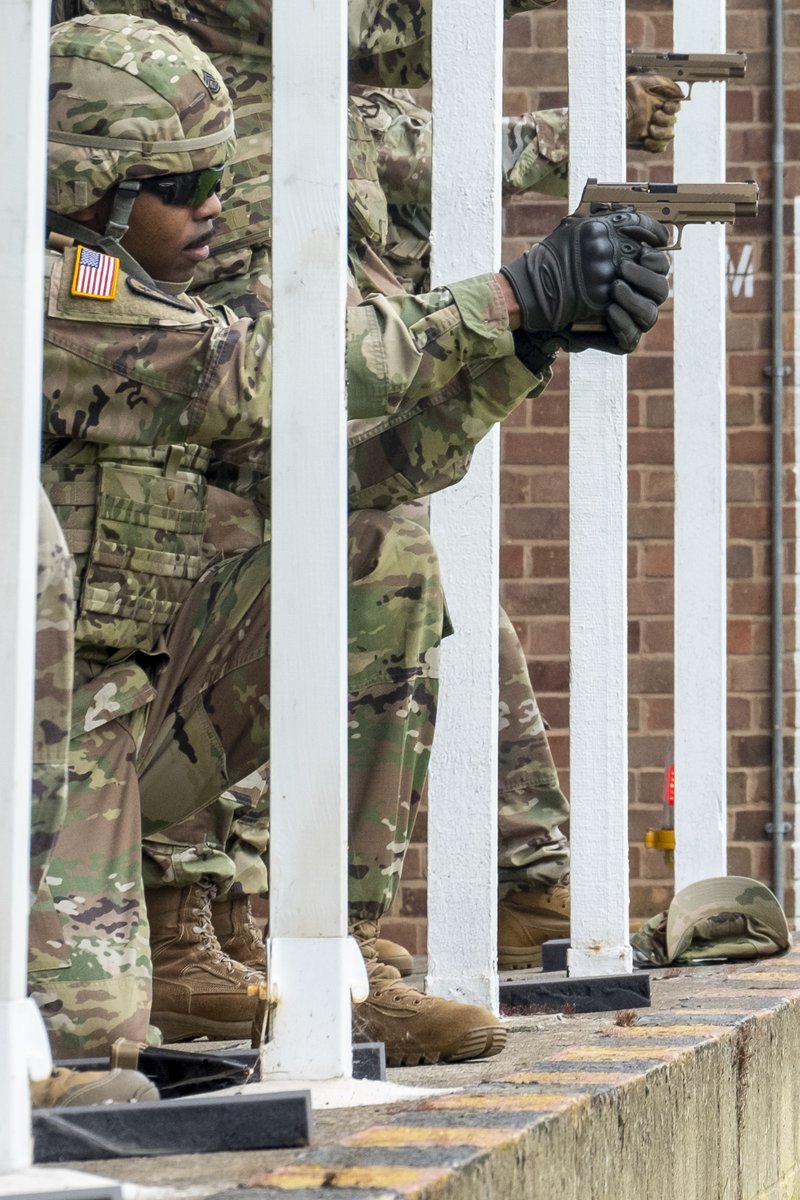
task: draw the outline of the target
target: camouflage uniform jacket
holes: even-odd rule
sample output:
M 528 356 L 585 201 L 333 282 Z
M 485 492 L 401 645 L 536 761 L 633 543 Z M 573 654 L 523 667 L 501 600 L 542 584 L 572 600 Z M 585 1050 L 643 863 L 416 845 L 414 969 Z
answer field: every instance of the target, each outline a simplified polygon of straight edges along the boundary
M 420 87 L 431 81 L 432 0 L 406 0 L 390 4 L 385 0 L 349 0 L 350 77 L 352 82 L 389 87 Z M 504 0 L 504 14 L 507 19 L 519 14 L 550 6 L 555 0 Z
M 223 479 L 227 464 L 248 468 L 244 476 L 264 502 L 269 470 L 271 316 L 235 320 L 191 297 L 167 295 L 121 273 L 117 297 L 112 303 L 71 296 L 75 248 L 47 251 L 43 482 L 76 561 L 78 608 L 76 633 L 85 655 L 88 647 L 150 653 L 209 560 L 204 537 L 207 515 L 207 480 Z M 347 349 L 349 405 L 354 424 L 350 450 L 350 498 L 354 507 L 386 507 L 449 484 L 463 472 L 463 457 L 487 431 L 547 379 L 531 375 L 514 356 L 506 309 L 496 278 L 484 275 L 420 297 L 373 297 L 348 312 Z M 497 401 L 497 374 L 503 377 L 502 401 Z

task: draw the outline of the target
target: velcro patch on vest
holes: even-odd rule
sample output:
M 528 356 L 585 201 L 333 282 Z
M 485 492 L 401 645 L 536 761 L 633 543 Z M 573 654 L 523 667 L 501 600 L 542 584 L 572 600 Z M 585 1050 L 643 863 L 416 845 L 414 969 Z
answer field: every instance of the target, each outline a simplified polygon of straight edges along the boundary
M 116 296 L 120 262 L 117 258 L 88 247 L 79 246 L 76 256 L 71 289 L 71 296 L 99 300 L 114 300 Z

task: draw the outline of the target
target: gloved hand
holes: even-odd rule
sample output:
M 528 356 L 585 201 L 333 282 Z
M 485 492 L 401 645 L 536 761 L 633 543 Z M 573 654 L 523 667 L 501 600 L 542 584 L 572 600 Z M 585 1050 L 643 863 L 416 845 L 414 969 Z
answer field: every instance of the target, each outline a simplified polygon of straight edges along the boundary
M 631 208 L 584 217 L 568 216 L 553 233 L 502 269 L 518 300 L 522 330 L 536 336 L 537 344 L 552 343 L 552 355 L 560 348 L 574 353 L 591 348 L 624 355 L 635 349 L 642 333 L 656 323 L 658 308 L 668 297 L 669 257 L 660 248 L 669 244 L 666 226 Z M 590 326 L 589 332 L 572 326 Z
M 628 76 L 626 81 L 627 145 L 633 148 L 642 148 L 652 153 L 663 153 L 674 139 L 676 120 L 683 94 L 678 84 L 667 78 L 656 74 Z

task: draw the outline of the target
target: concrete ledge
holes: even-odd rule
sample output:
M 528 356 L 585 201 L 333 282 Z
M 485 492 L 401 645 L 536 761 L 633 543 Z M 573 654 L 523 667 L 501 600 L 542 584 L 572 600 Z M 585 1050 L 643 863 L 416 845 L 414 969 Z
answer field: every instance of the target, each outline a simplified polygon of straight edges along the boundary
M 397 1081 L 463 1089 L 366 1113 L 342 1111 L 319 1117 L 315 1146 L 304 1151 L 242 1156 L 217 1156 L 171 1163 L 164 1195 L 204 1196 L 222 1200 L 367 1200 L 605 1200 L 796 1200 L 800 1195 L 800 951 L 745 967 L 729 965 L 655 973 L 653 1009 L 611 1014 L 553 1017 L 536 1014 L 512 1020 L 508 1049 L 496 1059 L 480 1063 L 390 1072 Z M 136 1182 L 138 1167 L 104 1163 L 97 1170 Z M 193 1190 L 198 1178 L 206 1181 L 204 1190 Z

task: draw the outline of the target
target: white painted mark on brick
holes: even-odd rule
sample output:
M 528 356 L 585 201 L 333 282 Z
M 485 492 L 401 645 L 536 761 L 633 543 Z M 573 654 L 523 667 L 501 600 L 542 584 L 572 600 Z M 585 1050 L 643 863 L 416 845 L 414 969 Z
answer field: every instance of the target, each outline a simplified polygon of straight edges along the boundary
M 754 295 L 754 282 L 753 247 L 752 243 L 746 243 L 741 249 L 738 261 L 734 258 L 733 250 L 728 247 L 726 270 L 726 276 L 728 284 L 729 295 L 735 299 L 741 296 L 746 299 L 752 299 Z

